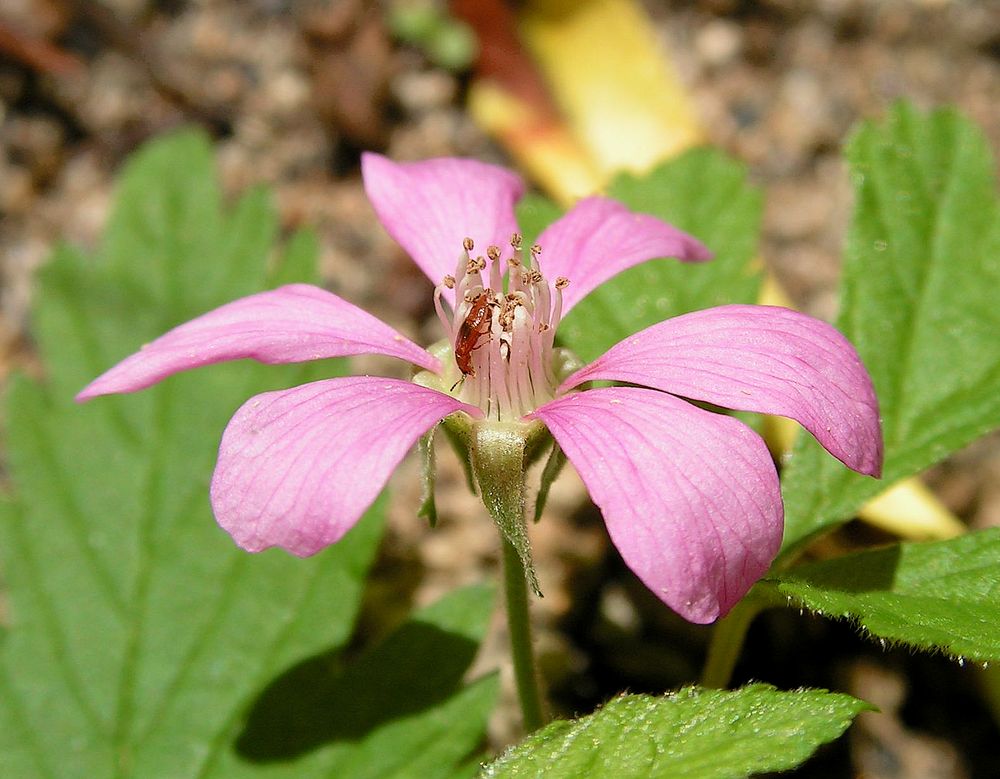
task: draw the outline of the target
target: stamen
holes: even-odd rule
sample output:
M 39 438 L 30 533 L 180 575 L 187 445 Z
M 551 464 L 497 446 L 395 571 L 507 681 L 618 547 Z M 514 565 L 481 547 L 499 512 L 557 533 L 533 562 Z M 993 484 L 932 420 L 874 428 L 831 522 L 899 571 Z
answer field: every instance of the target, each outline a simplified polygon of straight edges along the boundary
M 473 365 L 475 372 L 475 379 L 471 382 L 478 390 L 474 403 L 488 413 L 492 387 L 491 376 L 491 362 L 489 348 L 483 348 L 473 352 Z
M 548 322 L 549 326 L 543 334 L 543 365 L 548 367 L 548 374 L 551 382 L 555 383 L 552 367 L 554 340 L 556 330 L 561 319 L 563 300 L 561 291 L 569 285 L 569 280 L 565 277 L 557 277 L 554 286 L 555 290 L 553 310 Z
M 531 324 L 526 311 L 522 306 L 514 310 L 514 321 L 512 329 L 512 358 L 510 366 L 511 383 L 516 395 L 516 412 L 522 415 L 527 411 L 538 407 L 536 392 L 533 384 L 529 365 L 531 352 Z
M 503 358 L 500 350 L 501 340 L 501 328 L 498 315 L 495 311 L 491 325 L 491 339 L 488 348 L 490 352 L 490 363 L 491 395 L 496 404 L 488 410 L 488 416 L 493 417 L 495 412 L 497 421 L 512 417 L 511 399 L 505 374 L 507 373 L 507 363 Z
M 474 300 L 481 294 L 484 292 L 484 288 L 479 283 L 474 285 L 471 285 L 467 288 L 463 297 L 465 302 L 470 303 Z
M 548 325 L 550 321 L 549 317 L 551 308 L 551 300 L 549 287 L 539 272 L 535 271 L 532 281 L 533 285 L 535 304 L 535 325 L 542 324 Z
M 509 291 L 516 291 L 521 289 L 520 280 L 520 273 L 519 269 L 523 266 L 522 247 L 522 238 L 521 234 L 516 232 L 511 235 L 509 242 L 513 253 L 508 259 L 508 265 Z
M 511 344 L 509 340 L 512 336 L 509 334 L 504 334 L 501 338 L 499 349 L 500 356 L 502 360 L 508 363 L 510 362 L 511 354 Z
M 520 258 L 516 256 L 511 256 L 508 260 L 508 286 L 509 294 L 520 292 L 522 288 L 520 281 L 522 271 Z
M 506 261 L 508 291 L 504 294 L 501 264 L 503 252 L 499 246 L 489 244 L 484 256 L 471 256 L 475 244 L 468 238 L 463 241 L 463 254 L 455 277 L 446 276 L 434 291 L 435 311 L 449 335 L 454 349 L 462 349 L 463 373 L 456 385 L 459 398 L 483 410 L 488 419 L 506 420 L 520 418 L 553 398 L 555 386 L 552 358 L 555 328 L 561 318 L 563 305 L 562 292 L 569 282 L 561 276 L 551 285 L 540 271 L 540 246 L 530 247 L 530 261 L 523 254 L 521 234 L 514 233 L 509 241 L 512 252 Z M 483 294 L 488 304 L 488 330 L 478 329 L 472 341 L 463 334 L 463 345 L 456 342 L 475 305 L 481 306 L 475 312 L 477 326 L 486 326 Z M 444 295 L 444 289 L 454 289 L 455 303 L 452 317 Z M 489 267 L 488 281 L 484 287 L 483 271 Z
M 490 260 L 490 287 L 497 292 L 502 291 L 502 279 L 500 271 L 499 261 L 501 255 L 499 247 L 492 245 L 487 248 L 487 255 Z
M 533 398 L 536 407 L 546 400 L 540 397 L 542 395 L 541 386 L 544 382 L 549 382 L 551 387 L 551 381 L 548 376 L 543 365 L 543 354 L 539 342 L 539 332 L 533 322 L 529 330 L 529 337 L 532 347 L 529 351 L 529 374 L 532 382 Z
M 471 287 L 478 286 L 481 290 L 482 278 L 479 272 L 480 269 L 476 260 L 467 257 L 465 262 L 461 267 L 458 277 L 457 296 L 464 296 Z
M 540 265 L 539 256 L 542 250 L 541 246 L 535 243 L 530 249 L 532 260 L 532 264 L 535 269 L 540 269 Z
M 449 339 L 454 343 L 455 334 L 453 331 L 453 319 L 449 319 L 445 311 L 442 299 L 444 288 L 453 289 L 455 283 L 454 278 L 450 276 L 445 276 L 443 282 L 435 287 L 433 298 L 435 310 L 438 317 L 441 322 L 445 332 L 449 334 Z
M 552 364 L 552 346 L 555 330 L 548 325 L 543 323 L 539 329 L 539 339 L 538 350 L 541 356 L 541 362 L 544 372 L 545 380 L 549 386 L 555 386 L 555 376 Z
M 501 329 L 505 332 L 510 332 L 513 321 L 513 310 L 515 306 L 513 300 L 506 297 L 500 311 L 498 319 Z
M 562 290 L 566 288 L 570 282 L 566 277 L 558 277 L 554 285 L 555 289 L 554 303 L 551 317 L 548 320 L 554 336 L 554 332 L 561 321 L 561 317 L 563 302 Z
M 455 277 L 460 282 L 468 272 L 468 265 L 470 258 L 470 253 L 474 248 L 474 244 L 472 238 L 466 237 L 463 241 L 463 251 L 459 257 L 456 269 Z
M 512 292 L 505 297 L 512 302 L 512 304 L 529 308 L 531 307 L 531 301 L 528 295 L 523 291 L 516 292 Z

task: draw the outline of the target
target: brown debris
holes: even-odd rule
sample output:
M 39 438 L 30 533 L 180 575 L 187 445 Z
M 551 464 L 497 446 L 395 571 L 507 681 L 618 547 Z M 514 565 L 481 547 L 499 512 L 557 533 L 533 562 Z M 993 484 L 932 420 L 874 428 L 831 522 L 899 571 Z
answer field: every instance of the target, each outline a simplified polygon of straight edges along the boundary
M 315 7 L 302 19 L 302 29 L 308 45 L 314 104 L 320 117 L 328 127 L 334 128 L 346 139 L 357 147 L 381 149 L 387 144 L 388 132 L 384 114 L 387 104 L 392 63 L 391 50 L 381 13 L 376 7 L 360 3 L 332 3 Z

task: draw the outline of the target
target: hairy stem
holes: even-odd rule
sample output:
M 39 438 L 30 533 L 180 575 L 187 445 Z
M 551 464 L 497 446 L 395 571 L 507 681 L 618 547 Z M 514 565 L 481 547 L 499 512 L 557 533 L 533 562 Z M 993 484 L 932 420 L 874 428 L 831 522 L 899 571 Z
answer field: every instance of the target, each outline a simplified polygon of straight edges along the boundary
M 508 540 L 501 535 L 503 550 L 504 583 L 508 628 L 510 637 L 515 679 L 522 712 L 525 731 L 529 733 L 541 727 L 544 721 L 540 690 L 532 645 L 526 573 L 518 552 Z

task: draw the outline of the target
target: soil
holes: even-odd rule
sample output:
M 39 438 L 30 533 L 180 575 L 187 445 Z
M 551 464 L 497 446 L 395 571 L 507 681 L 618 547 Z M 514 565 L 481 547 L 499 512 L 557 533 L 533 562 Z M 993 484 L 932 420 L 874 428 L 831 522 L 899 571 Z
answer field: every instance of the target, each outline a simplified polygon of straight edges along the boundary
M 360 186 L 359 150 L 372 147 L 400 160 L 455 154 L 505 163 L 504 155 L 462 109 L 470 74 L 448 72 L 391 36 L 385 18 L 395 4 L 342 0 L 102 0 L 4 0 L 0 28 L 0 373 L 33 369 L 28 316 L 34 274 L 58 240 L 94 247 L 106 220 L 114 175 L 126 155 L 147 139 L 184 124 L 200 124 L 216 139 L 221 180 L 230 195 L 258 182 L 272 185 L 285 230 L 307 223 L 321 234 L 321 271 L 328 287 L 423 343 L 438 338 L 428 284 L 380 228 Z M 1000 3 L 953 0 L 692 0 L 646 5 L 666 50 L 689 87 L 714 145 L 745 161 L 766 199 L 761 255 L 799 307 L 824 319 L 836 316 L 839 257 L 851 201 L 839 149 L 856 121 L 878 116 L 900 97 L 926 107 L 954 103 L 983 127 L 995 149 L 1000 147 Z M 913 779 L 1000 776 L 996 723 L 981 693 L 982 671 L 940 658 L 883 648 L 846 625 L 783 613 L 764 615 L 754 626 L 735 682 L 757 679 L 792 688 L 805 684 L 845 690 L 878 704 L 882 713 L 863 715 L 849 737 L 823 750 L 796 776 Z M 632 578 L 606 539 L 601 521 L 574 474 L 566 473 L 553 490 L 545 520 L 532 529 L 544 597 L 535 607 L 545 676 L 559 714 L 585 712 L 621 689 L 658 692 L 696 680 L 708 633 L 674 617 Z M 416 463 L 407 463 L 395 477 L 390 527 L 369 592 L 362 635 L 377 635 L 415 604 L 428 602 L 453 587 L 495 576 L 497 545 L 477 499 L 467 493 L 455 457 L 440 448 L 439 526 L 431 531 L 412 513 L 419 493 Z M 928 473 L 927 480 L 949 507 L 973 528 L 1000 524 L 1000 438 L 993 435 Z M 490 729 L 495 749 L 517 737 L 516 709 L 510 687 Z M 506 664 L 503 628 L 499 619 L 476 665 L 479 671 Z M 852 540 L 872 533 L 854 524 L 843 531 Z

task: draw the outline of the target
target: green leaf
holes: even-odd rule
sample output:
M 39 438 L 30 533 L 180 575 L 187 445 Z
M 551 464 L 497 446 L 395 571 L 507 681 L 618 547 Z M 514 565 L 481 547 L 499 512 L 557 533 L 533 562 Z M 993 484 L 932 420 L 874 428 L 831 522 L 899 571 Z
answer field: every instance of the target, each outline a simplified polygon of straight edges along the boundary
M 716 151 L 697 148 L 641 177 L 626 174 L 613 181 L 607 194 L 636 211 L 652 214 L 673 224 L 700 239 L 716 254 L 712 261 L 701 264 L 684 264 L 674 260 L 654 260 L 629 269 L 601 286 L 579 303 L 560 325 L 559 339 L 586 362 L 595 359 L 620 340 L 659 321 L 691 311 L 729 303 L 756 301 L 760 282 L 759 273 L 750 266 L 757 246 L 761 209 L 761 195 L 748 184 L 744 167 Z M 518 207 L 519 223 L 527 236 L 535 236 L 558 215 L 558 208 L 534 196 Z
M 1000 529 L 989 529 L 948 541 L 903 544 L 797 567 L 763 584 L 765 589 L 773 585 L 782 596 L 826 616 L 855 620 L 868 632 L 888 641 L 897 641 L 923 649 L 939 649 L 954 656 L 984 662 L 1000 661 L 1000 580 L 995 573 L 1000 569 Z
M 759 772 L 788 770 L 804 761 L 821 745 L 840 736 L 859 712 L 873 708 L 869 704 L 846 695 L 817 690 L 779 691 L 767 685 L 756 684 L 732 692 L 690 687 L 664 697 L 629 695 L 616 698 L 595 713 L 573 721 L 556 721 L 507 751 L 480 774 L 484 779 L 610 777 L 617 779 L 645 779 L 685 777 L 716 779 L 743 777 Z
M 268 279 L 268 287 L 274 288 L 291 283 L 300 283 L 304 280 L 313 279 L 317 274 L 317 260 L 319 252 L 319 244 L 315 233 L 308 229 L 300 229 L 289 238 L 284 254 L 280 262 L 269 268 Z
M 517 222 L 522 234 L 522 245 L 529 248 L 535 244 L 540 233 L 550 224 L 559 218 L 564 212 L 558 205 L 544 196 L 534 192 L 528 192 L 516 205 Z
M 93 258 L 63 246 L 41 275 L 32 324 L 47 374 L 41 385 L 22 377 L 13 379 L 6 396 L 6 430 L 13 498 L 0 517 L 0 560 L 9 598 L 10 628 L 0 648 L 0 775 L 15 777 L 195 776 L 231 746 L 226 737 L 257 690 L 287 665 L 344 644 L 350 636 L 366 573 L 381 534 L 380 510 L 376 507 L 343 541 L 316 557 L 303 561 L 276 550 L 252 556 L 239 550 L 212 520 L 207 493 L 219 437 L 231 413 L 254 392 L 295 384 L 332 366 L 277 368 L 241 362 L 178 375 L 145 392 L 75 405 L 72 396 L 97 375 L 173 325 L 238 296 L 265 288 L 265 266 L 276 236 L 276 221 L 267 197 L 255 191 L 223 211 L 207 141 L 199 134 L 185 133 L 147 146 L 126 166 L 102 249 Z
M 419 611 L 380 644 L 346 667 L 338 667 L 338 656 L 326 653 L 296 664 L 274 680 L 253 703 L 246 724 L 235 737 L 235 750 L 220 754 L 203 777 L 349 777 L 353 779 L 451 777 L 480 744 L 498 692 L 498 677 L 494 674 L 465 686 L 462 682 L 484 635 L 493 609 L 494 593 L 487 587 L 470 587 L 452 593 L 428 608 Z
M 923 115 L 907 105 L 899 105 L 882 124 L 865 123 L 847 146 L 856 203 L 846 248 L 840 314 L 837 325 L 857 347 L 874 380 L 881 407 L 886 447 L 884 480 L 880 482 L 853 473 L 825 454 L 809 436 L 801 436 L 783 480 L 786 510 L 785 550 L 792 550 L 814 534 L 848 518 L 867 499 L 899 479 L 918 473 L 1000 424 L 1000 307 L 996 304 L 1000 282 L 1000 217 L 994 179 L 994 164 L 981 131 L 949 109 Z
M 444 12 L 433 3 L 408 3 L 393 4 L 387 15 L 389 29 L 397 38 L 419 49 L 436 65 L 457 72 L 467 69 L 474 61 L 478 52 L 478 41 L 474 31 L 469 25 Z

